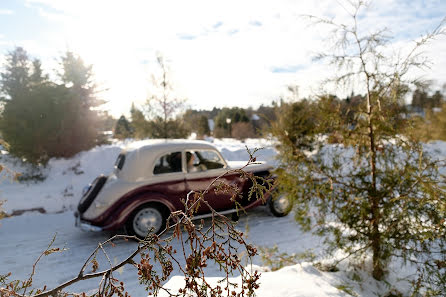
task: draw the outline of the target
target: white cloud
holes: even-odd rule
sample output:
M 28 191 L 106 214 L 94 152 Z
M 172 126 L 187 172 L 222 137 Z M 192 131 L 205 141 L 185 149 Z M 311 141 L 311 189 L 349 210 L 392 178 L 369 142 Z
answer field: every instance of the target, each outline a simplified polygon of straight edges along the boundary
M 9 9 L 0 9 L 0 15 L 10 15 L 14 14 L 14 11 Z
M 252 106 L 270 102 L 283 94 L 284 87 L 288 84 L 299 84 L 301 96 L 308 96 L 319 90 L 321 81 L 334 72 L 330 67 L 312 62 L 312 56 L 325 48 L 320 39 L 328 34 L 327 28 L 310 26 L 299 16 L 307 14 L 329 17 L 338 22 L 345 22 L 348 13 L 334 0 L 309 1 L 280 0 L 220 1 L 196 0 L 190 1 L 172 0 L 155 2 L 139 0 L 130 1 L 48 0 L 27 0 L 30 6 L 36 5 L 43 16 L 57 24 L 58 32 L 49 33 L 47 40 L 53 53 L 55 48 L 62 52 L 67 47 L 77 52 L 89 63 L 93 63 L 98 80 L 107 91 L 102 94 L 111 101 L 109 105 L 115 115 L 128 111 L 131 101 L 142 103 L 146 98 L 150 87 L 149 81 L 150 73 L 156 70 L 155 53 L 160 50 L 170 61 L 179 96 L 189 98 L 189 103 L 197 108 L 210 108 L 214 106 Z M 415 1 L 391 0 L 376 0 L 365 17 L 361 19 L 367 33 L 386 25 L 401 43 L 420 36 L 439 22 L 438 11 L 444 11 L 445 4 L 439 0 L 419 0 Z M 428 75 L 446 81 L 446 62 L 444 57 L 445 43 L 443 39 L 431 45 L 428 53 L 435 63 Z M 273 73 L 273 69 L 295 67 L 296 73 L 291 72 Z

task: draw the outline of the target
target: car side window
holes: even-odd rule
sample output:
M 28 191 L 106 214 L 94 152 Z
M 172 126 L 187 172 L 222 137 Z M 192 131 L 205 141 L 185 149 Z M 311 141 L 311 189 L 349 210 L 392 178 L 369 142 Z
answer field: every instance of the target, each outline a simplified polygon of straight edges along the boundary
M 187 151 L 186 154 L 186 160 L 187 172 L 191 173 L 192 172 L 197 172 L 201 171 L 206 170 L 206 168 L 200 164 L 200 160 L 198 157 L 197 153 L 193 151 Z
M 160 174 L 177 172 L 181 172 L 182 170 L 182 159 L 181 152 L 171 152 L 173 153 L 166 154 L 162 156 L 156 161 L 153 173 L 156 174 Z
M 186 154 L 187 160 L 187 164 L 188 172 L 196 172 L 214 169 L 222 168 L 225 166 L 224 162 L 216 152 L 211 150 L 198 150 L 200 151 L 188 152 Z

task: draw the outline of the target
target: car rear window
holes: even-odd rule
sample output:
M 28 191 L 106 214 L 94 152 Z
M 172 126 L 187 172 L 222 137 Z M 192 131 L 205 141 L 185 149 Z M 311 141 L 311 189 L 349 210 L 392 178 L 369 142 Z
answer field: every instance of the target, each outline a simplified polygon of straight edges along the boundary
M 155 166 L 153 172 L 155 174 L 160 174 L 176 172 L 181 172 L 182 170 L 182 156 L 181 152 L 171 152 L 173 153 L 166 154 L 162 156 L 156 161 Z

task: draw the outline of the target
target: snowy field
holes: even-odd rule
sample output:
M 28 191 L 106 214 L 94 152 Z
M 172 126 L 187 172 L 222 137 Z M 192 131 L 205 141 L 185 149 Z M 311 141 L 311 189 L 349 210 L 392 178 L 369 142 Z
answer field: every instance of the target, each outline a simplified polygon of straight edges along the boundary
M 111 234 L 105 233 L 85 233 L 74 227 L 73 211 L 77 205 L 83 187 L 101 173 L 109 173 L 120 150 L 126 143 L 118 142 L 111 145 L 97 147 L 87 152 L 83 152 L 70 159 L 52 159 L 44 171 L 47 177 L 43 182 L 16 183 L 4 177 L 0 181 L 0 200 L 7 200 L 3 207 L 8 214 L 18 210 L 41 208 L 47 213 L 27 212 L 22 215 L 6 218 L 0 221 L 0 275 L 12 272 L 14 279 L 25 279 L 29 277 L 34 262 L 56 233 L 55 247 L 66 248 L 66 251 L 47 256 L 38 264 L 34 284 L 37 288 L 45 284 L 51 288 L 76 276 L 83 263 L 100 241 L 106 240 Z M 261 257 L 255 257 L 254 262 L 256 269 L 263 271 L 257 295 L 262 297 L 271 296 L 348 296 L 351 294 L 361 296 L 379 296 L 394 288 L 403 292 L 408 289 L 408 283 L 400 278 L 410 276 L 413 271 L 395 264 L 390 266 L 389 280 L 393 287 L 375 282 L 367 272 L 340 264 L 340 272 L 321 272 L 309 263 L 304 262 L 273 272 L 262 266 Z M 262 208 L 257 208 L 242 216 L 238 223 L 238 228 L 245 231 L 249 242 L 259 247 L 272 247 L 276 244 L 281 252 L 298 254 L 310 249 L 324 262 L 321 239 L 308 233 L 303 233 L 294 220 L 292 214 L 283 218 L 276 218 L 270 215 Z M 248 148 L 265 147 L 257 155 L 259 160 L 274 162 L 275 150 L 270 142 L 263 140 L 248 140 L 244 143 L 232 140 L 215 140 L 214 143 L 228 161 L 248 160 L 245 144 Z M 118 271 L 117 278 L 124 281 L 128 292 L 133 296 L 146 296 L 143 286 L 139 285 L 135 268 L 128 266 Z M 136 247 L 136 243 L 122 242 L 115 247 L 107 249 L 112 261 L 117 263 L 132 252 Z M 76 291 L 88 291 L 96 288 L 100 280 L 90 280 L 73 285 L 67 289 Z M 23 171 L 24 167 L 4 153 L 0 162 L 17 171 Z M 429 149 L 440 157 L 446 156 L 446 144 L 440 142 L 429 145 Z M 174 289 L 182 282 L 182 277 L 174 276 L 165 286 Z M 209 276 L 215 280 L 222 275 L 217 267 L 209 267 Z M 103 258 L 101 268 L 106 268 L 106 262 Z M 176 269 L 173 274 L 179 275 Z

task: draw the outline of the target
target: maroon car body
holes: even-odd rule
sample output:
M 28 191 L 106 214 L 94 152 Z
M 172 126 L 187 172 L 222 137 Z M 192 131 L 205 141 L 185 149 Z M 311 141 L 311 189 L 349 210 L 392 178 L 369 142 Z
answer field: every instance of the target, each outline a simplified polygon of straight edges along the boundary
M 99 176 L 85 191 L 79 203 L 76 215 L 76 225 L 85 230 L 93 231 L 112 230 L 124 227 L 129 234 L 133 234 L 139 237 L 144 237 L 150 229 L 158 233 L 164 229 L 167 217 L 173 211 L 184 209 L 184 205 L 182 201 L 190 191 L 203 191 L 210 186 L 215 178 L 232 169 L 239 168 L 244 163 L 231 164 L 226 162 L 218 151 L 212 144 L 201 141 L 153 141 L 127 148 L 118 156 L 113 173 L 107 176 Z M 248 193 L 251 185 L 249 180 L 241 178 L 239 173 L 228 173 L 218 181 L 238 187 L 242 193 L 237 201 L 245 210 L 262 204 L 261 200 L 255 201 L 248 198 Z M 205 197 L 206 201 L 216 210 L 223 213 L 229 213 L 235 211 L 235 203 L 230 198 L 230 194 L 224 194 L 220 191 L 213 191 L 212 186 Z M 271 166 L 264 164 L 249 165 L 244 170 L 259 176 L 266 177 L 270 175 Z M 287 211 L 283 200 L 281 204 L 276 201 L 276 207 L 272 204 L 272 212 L 276 215 L 285 215 Z M 203 203 L 195 218 L 205 217 L 210 211 Z

